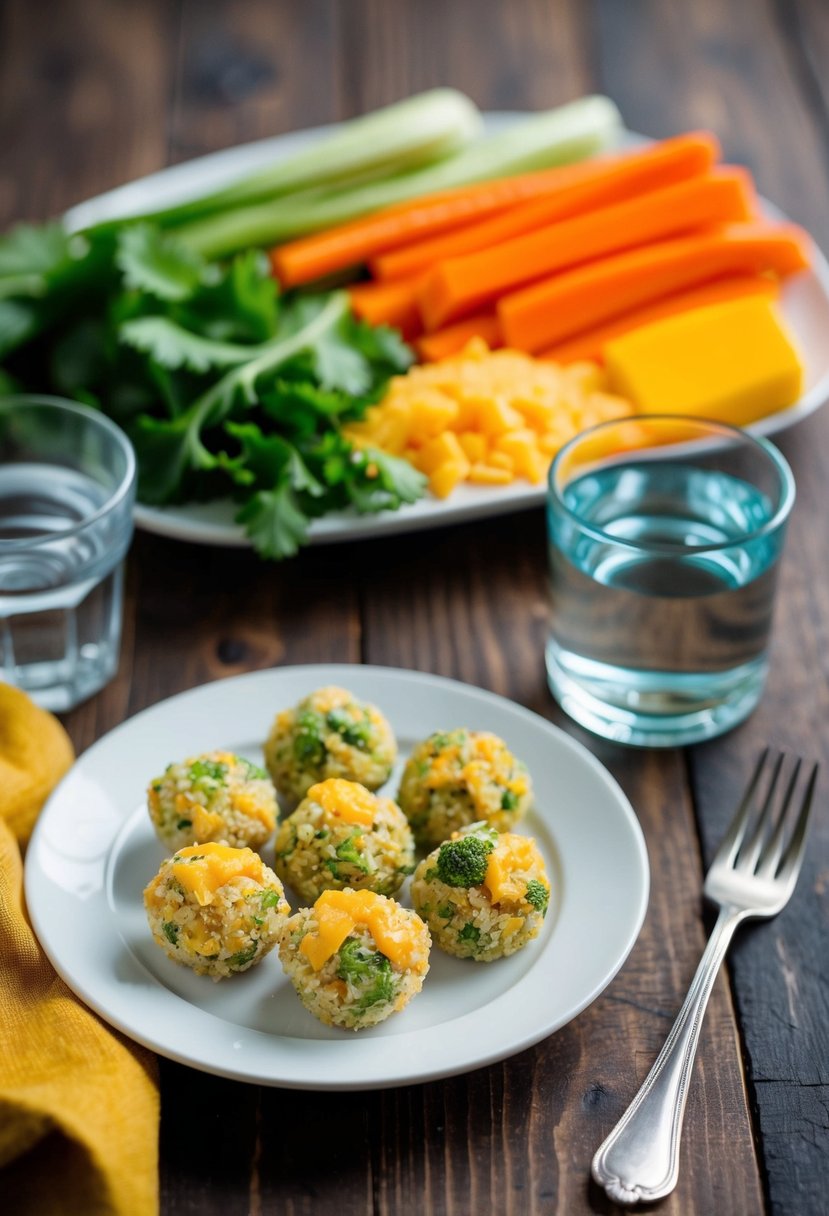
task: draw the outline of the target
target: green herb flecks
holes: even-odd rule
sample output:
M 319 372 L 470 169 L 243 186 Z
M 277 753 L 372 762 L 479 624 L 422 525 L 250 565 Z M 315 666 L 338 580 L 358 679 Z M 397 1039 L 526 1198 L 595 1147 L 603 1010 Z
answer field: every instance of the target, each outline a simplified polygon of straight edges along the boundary
M 172 946 L 177 946 L 178 944 L 179 927 L 173 922 L 164 922 L 162 925 L 162 930 L 165 936 Z

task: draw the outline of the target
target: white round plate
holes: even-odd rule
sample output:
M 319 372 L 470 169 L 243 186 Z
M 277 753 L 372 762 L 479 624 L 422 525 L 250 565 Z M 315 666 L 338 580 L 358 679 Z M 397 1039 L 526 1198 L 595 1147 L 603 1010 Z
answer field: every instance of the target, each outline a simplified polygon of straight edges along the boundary
M 303 149 L 333 132 L 336 124 L 291 133 L 227 149 L 154 173 L 75 206 L 64 219 L 70 230 L 178 203 L 220 186 Z M 402 509 L 367 517 L 348 510 L 313 522 L 308 536 L 311 543 L 346 541 L 408 532 L 514 512 L 544 503 L 545 490 L 521 481 L 504 487 L 459 486 L 446 501 L 428 497 Z M 824 337 L 829 330 L 829 263 L 815 245 L 811 270 L 801 273 L 784 285 L 781 298 L 782 310 L 802 350 L 806 369 L 805 392 L 797 403 L 746 428 L 753 434 L 769 436 L 787 428 L 818 409 L 829 397 L 829 348 Z M 135 520 L 138 527 L 156 534 L 202 544 L 249 547 L 250 542 L 242 527 L 233 522 L 236 508 L 230 499 L 165 507 L 135 506 Z M 517 112 L 491 112 L 484 115 L 485 128 L 497 131 L 525 116 Z M 619 139 L 622 144 L 644 143 L 644 137 L 625 131 Z M 788 218 L 774 206 L 762 200 L 764 211 L 778 219 Z
M 616 974 L 636 940 L 646 910 L 649 884 L 647 853 L 638 820 L 616 782 L 585 748 L 538 716 L 502 698 L 450 680 L 380 667 L 334 665 L 274 669 L 219 681 L 163 701 L 113 730 L 79 758 L 43 810 L 27 854 L 25 890 L 33 926 L 54 967 L 79 997 L 116 1028 L 165 1056 L 218 1075 L 275 1086 L 324 1090 L 372 1089 L 428 1080 L 464 1072 L 511 1055 L 549 1035 L 589 1005 Z M 338 683 L 382 707 L 396 732 L 403 759 L 416 742 L 435 730 L 461 725 L 496 732 L 527 762 L 535 783 L 537 806 L 522 829 L 534 835 L 544 853 L 552 885 L 551 905 L 541 935 L 515 956 L 488 964 L 453 959 L 434 949 L 423 992 L 381 1026 L 358 1033 L 325 1027 L 304 1009 L 284 975 L 275 951 L 249 972 L 218 984 L 170 961 L 152 940 L 143 910 L 142 891 L 166 855 L 151 827 L 144 799 L 145 786 L 169 761 L 214 748 L 228 748 L 261 762 L 261 745 L 275 712 L 325 684 Z M 388 789 L 397 789 L 399 763 Z

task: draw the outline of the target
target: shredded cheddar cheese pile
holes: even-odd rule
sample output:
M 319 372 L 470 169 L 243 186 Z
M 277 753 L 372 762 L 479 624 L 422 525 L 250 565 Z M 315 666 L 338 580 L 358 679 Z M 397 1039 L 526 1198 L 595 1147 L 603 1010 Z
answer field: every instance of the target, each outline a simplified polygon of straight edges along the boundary
M 498 486 L 522 477 L 535 484 L 543 480 L 552 457 L 577 432 L 602 421 L 628 416 L 634 411 L 630 402 L 607 393 L 604 372 L 594 363 L 575 363 L 563 368 L 510 349 L 490 352 L 483 340 L 475 339 L 459 354 L 440 362 L 411 368 L 406 375 L 393 378 L 381 403 L 368 409 L 365 420 L 347 427 L 346 434 L 355 444 L 372 445 L 404 458 L 429 477 L 432 493 L 444 499 L 461 481 Z

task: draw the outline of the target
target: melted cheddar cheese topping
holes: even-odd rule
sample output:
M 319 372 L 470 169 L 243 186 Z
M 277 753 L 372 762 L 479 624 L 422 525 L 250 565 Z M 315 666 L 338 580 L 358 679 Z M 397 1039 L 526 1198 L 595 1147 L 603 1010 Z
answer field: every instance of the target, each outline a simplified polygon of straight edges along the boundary
M 488 857 L 486 873 L 483 884 L 487 890 L 493 903 L 519 903 L 526 894 L 528 876 L 535 877 L 549 887 L 540 865 L 540 857 L 533 838 L 506 833 L 499 836 L 497 844 Z
M 443 748 L 431 761 L 423 782 L 426 788 L 438 788 L 457 785 L 459 777 L 466 784 L 473 799 L 481 805 L 486 805 L 490 785 L 494 781 L 508 789 L 519 798 L 528 793 L 529 785 L 526 774 L 517 766 L 514 758 L 502 740 L 492 734 L 470 732 L 463 744 L 452 744 Z
M 233 879 L 245 877 L 260 883 L 264 881 L 263 864 L 261 858 L 249 848 L 236 848 L 215 843 L 207 843 L 200 845 L 189 846 L 178 851 L 172 860 L 172 871 L 175 878 L 186 891 L 194 895 L 201 906 L 211 903 L 218 890 Z
M 314 916 L 317 922 L 317 931 L 308 933 L 302 940 L 299 948 L 317 972 L 334 955 L 351 932 L 358 926 L 365 926 L 370 932 L 379 951 L 401 970 L 410 967 L 421 973 L 426 969 L 426 961 L 421 951 L 417 930 L 417 922 L 405 915 L 393 901 L 369 891 L 325 891 L 314 904 Z
M 312 786 L 308 791 L 307 797 L 321 805 L 326 814 L 332 818 L 350 824 L 369 826 L 373 823 L 377 800 L 371 793 L 358 783 L 336 778 L 332 778 Z
M 263 804 L 251 793 L 244 791 L 234 791 L 231 795 L 232 802 L 235 809 L 242 814 L 260 822 L 271 832 L 275 826 L 275 817 L 269 807 Z

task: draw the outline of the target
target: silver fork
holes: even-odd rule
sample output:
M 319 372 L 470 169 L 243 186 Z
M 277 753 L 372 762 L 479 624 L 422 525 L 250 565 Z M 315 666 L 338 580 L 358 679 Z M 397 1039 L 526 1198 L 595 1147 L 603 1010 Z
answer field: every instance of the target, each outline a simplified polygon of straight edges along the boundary
M 737 927 L 748 918 L 770 918 L 780 912 L 790 898 L 800 871 L 818 770 L 815 764 L 795 807 L 795 791 L 799 781 L 801 760 L 796 759 L 778 809 L 777 791 L 785 754 L 777 755 L 758 813 L 754 801 L 771 758 L 768 748 L 763 753 L 705 879 L 703 894 L 721 910 L 683 1005 L 660 1054 L 627 1111 L 597 1151 L 592 1162 L 592 1176 L 617 1203 L 627 1205 L 658 1200 L 675 1189 L 679 1170 L 679 1145 L 689 1083 L 706 1006 L 721 963 Z M 784 845 L 790 819 L 795 822 Z

